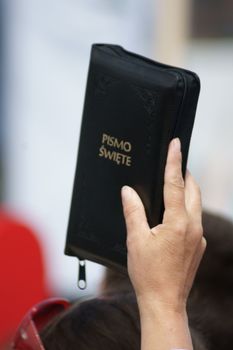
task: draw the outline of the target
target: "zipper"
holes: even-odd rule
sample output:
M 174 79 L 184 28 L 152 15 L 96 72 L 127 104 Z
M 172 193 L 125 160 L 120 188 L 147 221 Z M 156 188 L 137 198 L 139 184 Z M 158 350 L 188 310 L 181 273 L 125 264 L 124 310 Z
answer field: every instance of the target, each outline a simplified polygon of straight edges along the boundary
M 78 285 L 79 289 L 83 290 L 85 289 L 87 285 L 86 280 L 86 263 L 84 259 L 80 258 L 79 259 L 79 266 L 78 281 Z
M 179 108 L 176 118 L 175 124 L 171 133 L 170 138 L 170 142 L 172 138 L 174 138 L 177 133 L 180 121 L 180 118 L 182 114 L 184 109 L 184 105 L 185 97 L 187 93 L 187 83 L 185 74 L 183 74 L 183 72 L 176 70 L 176 68 L 169 70 L 174 72 L 180 76 L 183 82 L 184 86 L 183 94 L 182 97 Z M 164 204 L 161 209 L 160 218 L 161 223 L 162 221 L 164 210 Z M 162 63 L 161 65 L 163 65 Z M 184 174 L 183 175 L 184 177 Z
M 172 134 L 172 137 L 170 138 L 174 138 L 177 132 L 178 126 L 179 126 L 180 118 L 182 114 L 184 109 L 184 105 L 185 97 L 187 94 L 187 87 L 186 76 L 182 73 L 184 72 L 177 71 L 176 69 L 172 70 L 175 72 L 182 78 L 184 86 L 183 94 L 181 102 L 179 107 L 178 116 L 177 115 L 176 120 Z

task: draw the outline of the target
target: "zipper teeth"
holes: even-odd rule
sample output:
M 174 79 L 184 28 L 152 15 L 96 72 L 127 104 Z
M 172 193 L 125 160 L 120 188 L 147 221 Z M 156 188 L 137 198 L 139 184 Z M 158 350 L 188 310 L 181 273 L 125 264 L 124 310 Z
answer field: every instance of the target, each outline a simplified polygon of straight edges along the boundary
M 184 109 L 184 105 L 185 97 L 187 90 L 187 84 L 185 75 L 182 72 L 175 70 L 174 71 L 179 74 L 183 81 L 184 85 L 183 94 L 181 102 L 179 107 L 179 111 L 178 111 L 176 120 L 172 134 L 172 137 L 174 137 L 175 133 L 176 133 L 178 124 L 180 120 L 180 118 Z
M 180 103 L 178 112 L 176 118 L 175 124 L 173 128 L 173 131 L 171 132 L 170 139 L 173 138 L 176 133 L 177 129 L 180 119 L 181 116 L 184 109 L 184 103 L 185 97 L 187 90 L 187 84 L 185 75 L 181 72 L 175 69 L 172 70 L 181 77 L 183 81 L 184 85 L 183 93 L 181 102 Z M 163 204 L 160 211 L 160 221 L 162 221 L 164 208 L 164 204 Z M 154 204 L 155 198 L 155 197 L 154 197 L 153 202 Z M 155 191 L 154 192 L 155 194 Z

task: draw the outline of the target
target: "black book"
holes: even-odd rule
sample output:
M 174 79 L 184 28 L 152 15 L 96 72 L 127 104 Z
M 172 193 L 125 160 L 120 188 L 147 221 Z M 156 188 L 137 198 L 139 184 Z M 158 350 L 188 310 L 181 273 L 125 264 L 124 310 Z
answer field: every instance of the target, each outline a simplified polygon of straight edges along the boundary
M 169 142 L 174 137 L 180 137 L 183 158 L 182 169 L 184 175 L 186 167 L 188 152 L 200 87 L 199 77 L 193 72 L 159 63 L 125 50 L 118 45 L 95 44 L 92 46 L 86 92 L 76 171 L 75 176 L 66 243 L 65 254 L 77 257 L 81 260 L 88 259 L 101 264 L 126 270 L 127 263 L 126 234 L 126 228 L 123 215 L 120 192 L 122 185 L 128 185 L 134 188 L 141 198 L 144 205 L 149 223 L 151 227 L 160 223 L 162 219 L 164 209 L 163 202 L 163 190 L 164 172 Z

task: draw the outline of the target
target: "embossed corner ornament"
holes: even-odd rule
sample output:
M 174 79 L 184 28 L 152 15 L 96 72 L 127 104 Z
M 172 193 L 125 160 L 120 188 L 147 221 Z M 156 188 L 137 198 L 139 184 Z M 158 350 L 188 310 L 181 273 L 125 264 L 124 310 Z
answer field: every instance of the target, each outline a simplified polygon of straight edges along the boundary
M 154 91 L 134 85 L 131 85 L 134 90 L 139 98 L 142 100 L 144 109 L 145 109 L 148 114 L 148 117 L 146 121 L 147 135 L 147 139 L 145 147 L 146 149 L 146 154 L 149 155 L 151 154 L 151 145 L 152 137 L 154 130 L 154 124 L 157 113 L 158 101 L 159 96 L 158 92 Z
M 137 95 L 143 102 L 143 106 L 147 112 L 150 116 L 154 116 L 155 113 L 157 108 L 158 95 L 157 92 L 149 90 L 150 89 L 143 88 L 135 85 L 131 85 L 132 87 L 135 91 Z
M 112 77 L 111 76 L 100 73 L 96 73 L 94 77 L 95 94 L 98 95 L 106 95 L 107 91 L 109 88 L 111 86 L 116 82 L 116 81 L 117 80 Z

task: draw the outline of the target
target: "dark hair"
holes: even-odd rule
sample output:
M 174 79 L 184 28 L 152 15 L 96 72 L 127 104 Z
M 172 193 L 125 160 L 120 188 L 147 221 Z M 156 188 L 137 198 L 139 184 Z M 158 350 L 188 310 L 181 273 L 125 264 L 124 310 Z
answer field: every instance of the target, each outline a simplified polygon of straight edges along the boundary
M 191 325 L 201 332 L 208 343 L 208 350 L 224 350 L 232 348 L 233 340 L 233 225 L 232 221 L 218 214 L 203 212 L 203 224 L 204 234 L 207 240 L 207 248 L 199 268 L 188 303 L 188 312 Z
M 207 240 L 207 248 L 199 268 L 188 302 L 188 312 L 190 324 L 193 334 L 193 343 L 196 338 L 195 333 L 197 333 L 201 342 L 207 344 L 209 350 L 224 350 L 232 348 L 233 340 L 233 243 L 233 225 L 232 221 L 218 214 L 205 211 L 203 213 L 203 225 L 204 235 Z M 103 293 L 114 290 L 119 291 L 132 291 L 133 289 L 128 277 L 107 269 L 104 281 L 102 284 L 103 288 Z
M 138 310 L 136 300 L 131 294 L 120 294 L 118 295 L 112 295 L 85 301 L 79 304 L 75 304 L 67 311 L 63 315 L 59 317 L 42 331 L 41 338 L 46 350 L 72 349 L 87 350 L 101 350 L 105 349 L 118 350 L 140 350 L 140 324 Z
M 107 295 L 101 298 L 97 298 L 74 304 L 72 307 L 47 326 L 41 333 L 41 338 L 46 350 L 61 350 L 65 349 L 74 350 L 100 350 L 104 349 L 119 350 L 140 350 L 140 319 L 135 295 L 130 293 Z M 200 335 L 197 331 L 191 329 L 192 341 L 193 339 L 194 350 L 206 350 Z
M 140 349 L 140 323 L 138 309 L 132 286 L 127 276 L 108 269 L 102 287 L 103 297 L 90 300 L 76 304 L 53 322 L 40 334 L 46 350 L 65 349 L 93 350 L 106 349 L 129 350 Z M 233 303 L 232 299 L 233 291 L 233 226 L 232 222 L 220 216 L 204 212 L 203 217 L 203 223 L 204 233 L 208 243 L 206 252 L 200 266 L 188 303 L 188 311 L 190 322 L 192 339 L 195 350 L 206 350 L 206 340 L 208 340 L 208 350 L 222 350 L 231 349 L 233 342 Z

